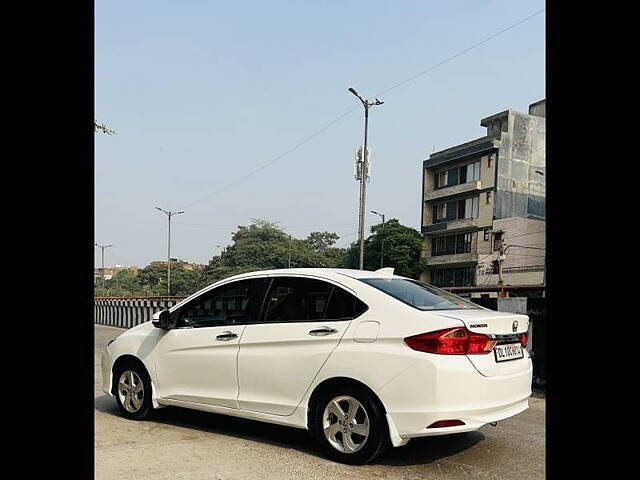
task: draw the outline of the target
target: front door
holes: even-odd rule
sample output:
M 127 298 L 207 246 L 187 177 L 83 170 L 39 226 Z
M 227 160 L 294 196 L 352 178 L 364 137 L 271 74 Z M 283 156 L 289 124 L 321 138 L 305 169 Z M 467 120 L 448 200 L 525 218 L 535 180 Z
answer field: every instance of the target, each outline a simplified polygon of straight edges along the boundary
M 160 396 L 164 398 L 211 405 L 238 408 L 237 358 L 239 345 L 246 323 L 253 319 L 256 302 L 254 298 L 256 279 L 246 279 L 224 284 L 202 294 L 172 313 L 177 315 L 176 329 L 168 330 L 158 343 L 157 372 Z

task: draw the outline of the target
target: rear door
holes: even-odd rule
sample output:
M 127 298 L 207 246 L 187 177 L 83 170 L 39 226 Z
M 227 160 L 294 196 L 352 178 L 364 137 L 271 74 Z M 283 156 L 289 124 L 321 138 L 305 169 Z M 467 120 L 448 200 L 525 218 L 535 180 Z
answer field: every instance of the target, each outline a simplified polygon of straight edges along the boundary
M 352 293 L 334 284 L 314 278 L 298 276 L 274 276 L 267 292 L 259 322 L 247 325 L 242 336 L 238 358 L 239 408 L 259 412 L 280 415 L 292 414 L 320 369 L 331 353 L 335 349 L 355 315 L 366 308 Z
M 519 336 L 528 331 L 529 319 L 527 315 L 514 314 L 489 310 L 453 310 L 449 311 L 436 312 L 442 316 L 462 321 L 468 330 L 493 337 L 497 342 L 492 352 L 486 355 L 476 354 L 467 356 L 476 369 L 485 376 L 497 376 L 514 374 L 532 367 L 527 350 L 521 346 Z

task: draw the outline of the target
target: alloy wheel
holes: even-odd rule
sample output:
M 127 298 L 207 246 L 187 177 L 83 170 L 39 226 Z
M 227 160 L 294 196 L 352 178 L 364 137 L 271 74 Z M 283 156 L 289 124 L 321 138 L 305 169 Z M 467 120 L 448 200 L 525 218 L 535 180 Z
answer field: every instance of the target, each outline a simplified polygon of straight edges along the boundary
M 126 411 L 130 413 L 135 413 L 139 411 L 143 404 L 144 398 L 144 386 L 141 378 L 134 370 L 126 370 L 120 376 L 117 389 L 120 402 Z
M 325 407 L 322 419 L 323 421 L 322 425 L 325 437 L 334 448 L 342 453 L 350 454 L 359 451 L 365 444 L 369 436 L 370 427 L 368 415 L 363 405 L 356 399 L 350 396 L 338 396 L 331 400 Z

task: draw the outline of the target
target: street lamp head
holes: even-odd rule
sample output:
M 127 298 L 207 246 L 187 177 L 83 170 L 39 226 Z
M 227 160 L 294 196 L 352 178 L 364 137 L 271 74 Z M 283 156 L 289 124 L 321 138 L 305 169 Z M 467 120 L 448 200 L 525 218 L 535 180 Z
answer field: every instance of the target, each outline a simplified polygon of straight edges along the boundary
M 356 92 L 354 88 L 350 87 L 348 90 L 353 94 L 357 96 L 359 96 L 357 92 Z
M 374 105 L 380 105 L 385 103 L 381 101 L 376 98 L 375 101 Z
M 185 211 L 178 211 L 180 212 L 175 212 L 174 215 L 181 214 L 185 213 L 183 212 Z

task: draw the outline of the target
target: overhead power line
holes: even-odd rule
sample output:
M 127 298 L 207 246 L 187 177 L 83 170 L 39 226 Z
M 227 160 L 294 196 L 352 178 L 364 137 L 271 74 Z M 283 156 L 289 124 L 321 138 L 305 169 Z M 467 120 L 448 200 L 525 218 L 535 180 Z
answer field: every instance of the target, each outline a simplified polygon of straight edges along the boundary
M 241 182 L 269 166 L 293 152 L 326 130 L 357 109 L 359 105 L 356 105 L 304 139 L 299 142 L 289 149 L 243 176 L 208 194 L 182 207 L 187 208 L 210 198 Z M 545 11 L 545 7 L 535 12 L 510 25 L 480 41 L 458 52 L 410 77 L 379 92 L 373 96 L 378 96 L 387 93 L 404 85 L 428 73 L 462 55 L 490 41 Z

